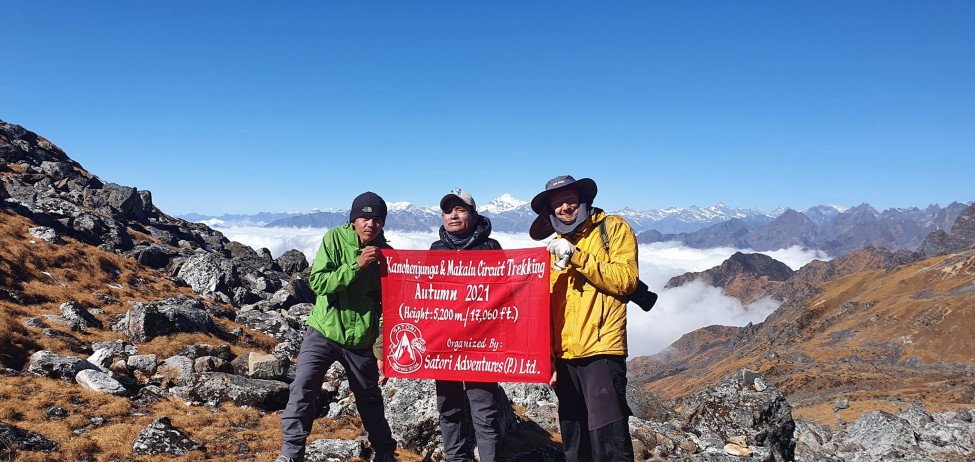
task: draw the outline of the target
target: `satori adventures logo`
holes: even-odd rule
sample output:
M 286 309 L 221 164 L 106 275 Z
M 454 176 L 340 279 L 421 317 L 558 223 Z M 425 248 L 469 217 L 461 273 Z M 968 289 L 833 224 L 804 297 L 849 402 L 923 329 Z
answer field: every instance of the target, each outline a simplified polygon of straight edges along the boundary
M 420 331 L 415 325 L 407 323 L 400 323 L 393 327 L 390 334 L 390 345 L 388 359 L 392 368 L 399 373 L 404 374 L 408 374 L 414 372 L 420 368 L 422 364 L 422 357 L 426 350 L 425 342 Z

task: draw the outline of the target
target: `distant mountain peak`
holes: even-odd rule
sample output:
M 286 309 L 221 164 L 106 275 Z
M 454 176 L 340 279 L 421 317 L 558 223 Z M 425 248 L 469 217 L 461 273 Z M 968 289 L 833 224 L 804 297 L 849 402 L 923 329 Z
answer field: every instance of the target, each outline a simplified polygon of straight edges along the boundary
M 411 202 L 403 201 L 396 202 L 387 202 L 387 206 L 389 211 L 400 211 L 407 210 L 413 207 L 413 205 Z
M 480 211 L 488 212 L 494 214 L 502 213 L 513 210 L 528 204 L 528 202 L 516 198 L 507 193 L 505 193 L 500 196 L 492 200 L 488 203 L 479 207 Z

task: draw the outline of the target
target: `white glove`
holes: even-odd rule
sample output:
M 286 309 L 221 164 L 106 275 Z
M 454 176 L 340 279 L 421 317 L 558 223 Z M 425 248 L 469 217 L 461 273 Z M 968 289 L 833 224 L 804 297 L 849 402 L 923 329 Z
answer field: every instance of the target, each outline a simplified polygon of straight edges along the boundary
M 562 238 L 556 238 L 547 245 L 547 251 L 556 257 L 556 261 L 553 264 L 553 268 L 559 271 L 561 271 L 567 268 L 572 255 L 575 250 L 575 246 L 567 240 Z

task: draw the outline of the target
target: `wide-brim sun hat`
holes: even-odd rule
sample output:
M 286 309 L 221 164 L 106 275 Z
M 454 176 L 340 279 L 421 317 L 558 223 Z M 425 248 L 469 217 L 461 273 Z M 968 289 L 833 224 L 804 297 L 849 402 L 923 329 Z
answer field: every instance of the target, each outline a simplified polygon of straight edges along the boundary
M 543 240 L 555 232 L 549 217 L 550 211 L 548 201 L 549 195 L 565 188 L 572 187 L 579 192 L 580 200 L 591 204 L 598 191 L 596 183 L 591 178 L 584 178 L 577 180 L 570 175 L 556 176 L 547 182 L 544 190 L 536 195 L 531 202 L 532 209 L 538 216 L 533 222 L 529 231 L 530 237 L 535 240 Z

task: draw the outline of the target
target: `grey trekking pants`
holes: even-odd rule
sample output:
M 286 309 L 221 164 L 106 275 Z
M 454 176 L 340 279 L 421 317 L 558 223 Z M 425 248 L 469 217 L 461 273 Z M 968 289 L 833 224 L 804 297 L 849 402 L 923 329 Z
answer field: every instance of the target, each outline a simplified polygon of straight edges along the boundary
M 326 372 L 336 360 L 345 368 L 352 393 L 355 397 L 357 409 L 371 445 L 376 452 L 375 460 L 382 460 L 395 452 L 396 442 L 392 437 L 389 425 L 384 414 L 384 403 L 378 383 L 379 376 L 377 361 L 370 348 L 358 350 L 350 350 L 325 337 L 315 328 L 307 327 L 298 356 L 296 377 L 290 386 L 289 401 L 281 417 L 283 437 L 281 454 L 301 460 L 304 456 L 306 440 L 311 431 L 318 408 L 316 404 Z
M 497 403 L 497 383 L 436 380 L 437 404 L 445 454 L 447 462 L 473 461 L 474 442 L 472 437 L 476 435 L 476 444 L 481 462 L 495 462 L 500 441 L 500 424 Z M 464 404 L 469 400 L 469 407 Z
M 626 401 L 626 371 L 625 356 L 602 355 L 588 358 L 568 359 L 557 358 L 555 362 L 557 377 L 555 391 L 559 401 L 558 413 L 564 451 L 567 462 L 630 462 L 635 458 L 629 431 L 628 418 L 632 413 Z

